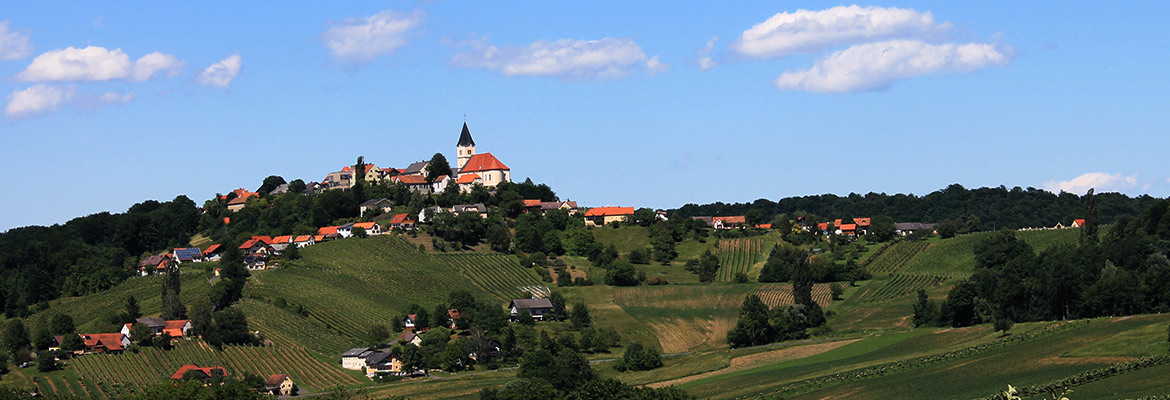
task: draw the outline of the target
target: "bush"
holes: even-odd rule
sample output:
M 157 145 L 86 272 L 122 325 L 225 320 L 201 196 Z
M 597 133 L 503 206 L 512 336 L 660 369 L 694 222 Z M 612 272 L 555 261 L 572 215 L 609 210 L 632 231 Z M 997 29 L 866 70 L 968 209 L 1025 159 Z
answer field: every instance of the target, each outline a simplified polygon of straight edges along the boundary
M 669 283 L 666 277 L 662 276 L 656 276 L 656 277 L 649 279 L 646 283 L 646 284 L 651 286 L 660 285 L 666 285 Z
M 626 261 L 620 260 L 612 263 L 605 277 L 605 284 L 614 286 L 637 286 L 639 282 L 633 265 Z
M 734 278 L 734 282 L 737 283 L 747 283 L 749 279 L 747 274 L 742 272 L 739 272 L 735 274 Z
M 840 284 L 831 284 L 830 289 L 831 295 L 833 300 L 840 300 L 844 290 Z
M 637 371 L 652 370 L 661 367 L 663 364 L 659 353 L 654 349 L 646 349 L 641 343 L 633 342 L 628 345 L 622 359 L 615 364 L 615 369 L 621 372 L 629 370 Z

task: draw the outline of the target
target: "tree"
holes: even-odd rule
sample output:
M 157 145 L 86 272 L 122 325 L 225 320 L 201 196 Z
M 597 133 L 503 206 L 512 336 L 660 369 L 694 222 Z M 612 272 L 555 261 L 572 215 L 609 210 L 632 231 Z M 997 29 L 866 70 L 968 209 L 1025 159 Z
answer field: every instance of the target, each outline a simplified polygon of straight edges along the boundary
M 553 292 L 549 298 L 552 305 L 551 316 L 553 320 L 560 321 L 568 320 L 569 316 L 566 307 L 566 301 L 560 292 Z
M 1006 336 L 1008 331 L 1013 327 L 1014 323 L 1011 319 L 1001 315 L 996 318 L 993 324 L 994 331 L 1002 332 L 1002 336 Z
M 612 263 L 609 267 L 605 277 L 605 284 L 615 286 L 637 286 L 639 282 L 636 275 L 636 271 L 631 263 L 624 260 L 619 260 Z
M 979 217 L 973 214 L 972 214 L 967 217 L 965 221 L 966 227 L 966 231 L 972 233 L 979 232 L 983 232 L 983 226 L 981 221 Z
M 387 339 L 390 335 L 388 328 L 383 324 L 374 324 L 370 329 L 367 334 L 367 339 L 370 344 L 381 345 L 385 339 Z
M 52 318 L 50 324 L 50 330 L 53 335 L 63 335 L 73 333 L 76 331 L 74 320 L 68 315 L 60 313 L 56 313 Z
M 167 268 L 166 277 L 164 280 L 162 297 L 163 307 L 161 317 L 166 320 L 173 320 L 186 319 L 187 312 L 185 307 L 179 297 L 181 286 L 181 278 L 178 266 Z M 127 299 L 128 313 L 130 310 L 130 299 Z M 134 321 L 125 321 L 129 323 Z M 137 306 L 135 300 L 135 307 Z
M 877 242 L 885 242 L 893 239 L 896 235 L 895 221 L 892 217 L 885 215 L 879 215 L 871 219 L 871 224 L 869 229 L 869 233 Z
M 267 196 L 271 192 L 281 185 L 286 183 L 285 179 L 279 176 L 274 175 L 270 175 L 264 179 L 261 186 L 256 191 L 262 196 Z
M 585 303 L 581 302 L 575 304 L 571 311 L 571 315 L 570 318 L 574 329 L 578 330 L 590 326 L 592 322 L 589 310 Z
M 914 305 L 914 309 L 913 322 L 916 327 L 936 325 L 939 317 L 938 312 L 938 308 L 934 303 L 929 300 L 925 290 L 919 289 L 917 292 L 917 301 Z
M 405 345 L 401 352 L 403 370 L 409 374 L 423 367 L 424 355 L 419 347 L 412 345 Z
M 506 253 L 511 251 L 511 234 L 507 226 L 501 223 L 502 224 L 493 224 L 490 230 L 489 230 L 487 238 L 490 248 L 494 251 Z
M 78 351 L 84 349 L 84 340 L 77 333 L 73 333 L 63 335 L 62 349 L 68 351 Z
M 708 282 L 713 281 L 719 268 L 718 257 L 708 249 L 696 260 L 689 260 L 685 266 L 688 270 L 697 274 L 701 282 Z
M 1083 198 L 1084 210 L 1084 224 L 1081 228 L 1079 242 L 1082 246 L 1088 243 L 1098 243 L 1098 214 L 1094 189 L 1090 188 Z
M 830 284 L 830 290 L 831 296 L 833 300 L 840 300 L 843 293 L 843 287 L 839 284 Z
M 808 263 L 808 256 L 807 252 L 791 246 L 777 246 L 770 255 L 763 268 L 759 277 L 759 282 L 783 282 L 792 279 L 795 270 L 802 269 L 807 269 Z
M 27 330 L 21 319 L 15 318 L 8 321 L 2 334 L 3 344 L 3 349 L 14 358 L 20 351 L 29 347 L 30 343 L 29 335 Z
M 307 187 L 305 183 L 302 179 L 295 179 L 289 183 L 289 187 L 288 188 L 290 193 L 294 193 L 299 194 L 305 191 Z
M 37 351 L 46 350 L 54 345 L 53 339 L 53 335 L 47 327 L 41 326 L 43 327 L 38 328 L 33 338 L 33 345 Z
M 301 258 L 300 249 L 296 243 L 290 243 L 284 251 L 282 255 L 284 259 L 289 260 L 297 260 Z M 362 229 L 360 228 L 354 228 L 357 229 Z
M 52 352 L 46 351 L 39 351 L 37 359 L 37 371 L 44 373 L 60 369 L 60 366 Z
M 351 231 L 353 236 L 359 238 L 364 238 L 368 237 L 368 235 L 365 229 L 360 227 L 354 227 Z
M 653 249 L 653 258 L 657 261 L 665 265 L 677 258 L 678 254 L 675 248 L 675 242 L 676 242 L 668 223 L 662 222 L 653 225 L 650 229 L 650 235 L 651 245 Z
M 122 316 L 123 323 L 132 323 L 142 315 L 138 302 L 135 296 L 131 295 L 127 297 Z M 163 295 L 165 299 L 167 290 L 169 290 L 172 283 L 168 272 L 167 278 L 164 282 L 164 288 Z
M 173 338 L 169 332 L 163 331 L 154 341 L 154 345 L 165 350 L 171 351 Z
M 353 184 L 352 189 L 353 199 L 353 203 L 345 207 L 350 210 L 356 212 L 359 210 L 359 205 L 367 200 L 365 190 L 365 184 L 366 164 L 364 161 L 364 156 L 358 156 L 355 164 L 353 167 Z
M 745 215 L 745 223 L 750 227 L 755 227 L 763 222 L 763 212 L 757 209 L 750 209 Z
M 131 327 L 130 341 L 144 347 L 148 347 L 152 346 L 153 335 L 151 329 L 143 323 L 134 323 Z
M 594 379 L 596 374 L 589 365 L 587 360 L 574 350 L 570 349 L 561 349 L 554 355 L 549 350 L 541 349 L 525 355 L 521 363 L 517 376 L 521 378 L 542 379 L 550 383 L 559 390 L 566 391 L 572 390 L 582 383 Z
M 627 346 L 622 358 L 614 368 L 623 372 L 627 370 L 638 371 L 652 370 L 661 367 L 663 364 L 660 354 L 654 349 L 646 349 L 641 343 L 633 342 Z
M 757 295 L 753 294 L 746 297 L 739 311 L 739 318 L 735 327 L 728 332 L 727 339 L 732 348 L 759 345 L 770 343 L 775 336 L 775 331 L 769 320 L 769 310 Z
M 453 175 L 449 162 L 442 153 L 435 153 L 430 160 L 427 167 L 427 173 L 426 178 L 428 182 L 432 182 L 439 177 L 445 175 L 449 176 Z

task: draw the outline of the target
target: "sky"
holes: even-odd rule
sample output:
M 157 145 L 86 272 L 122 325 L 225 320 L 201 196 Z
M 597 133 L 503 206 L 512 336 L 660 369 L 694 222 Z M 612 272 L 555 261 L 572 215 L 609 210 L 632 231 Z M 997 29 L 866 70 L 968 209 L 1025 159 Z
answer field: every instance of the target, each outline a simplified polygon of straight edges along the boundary
M 0 193 L 0 230 L 29 225 L 48 225 L 102 211 L 122 212 L 136 202 L 186 195 L 197 203 L 239 187 L 255 190 L 267 175 L 316 180 L 362 157 L 380 167 L 403 167 L 441 151 L 452 161 L 462 122 L 466 121 L 481 153 L 490 152 L 511 168 L 514 178 L 549 184 L 561 197 L 588 206 L 678 207 L 687 203 L 736 202 L 825 193 L 929 193 L 949 185 L 1027 187 L 1082 193 L 1087 190 L 1170 196 L 1170 131 L 1170 29 L 1164 25 L 1170 2 L 896 2 L 862 3 L 749 1 L 737 2 L 483 2 L 442 1 L 290 3 L 248 2 L 4 2 L 0 9 L 0 165 L 13 178 Z

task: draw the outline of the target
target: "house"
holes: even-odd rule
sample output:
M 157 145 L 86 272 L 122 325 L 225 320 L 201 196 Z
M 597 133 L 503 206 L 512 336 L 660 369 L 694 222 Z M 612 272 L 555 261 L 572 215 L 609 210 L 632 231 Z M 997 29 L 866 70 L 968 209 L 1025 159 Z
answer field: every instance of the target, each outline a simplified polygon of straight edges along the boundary
M 343 238 L 348 238 L 353 235 L 352 230 L 354 223 L 348 223 L 337 227 L 337 233 Z
M 328 237 L 328 235 L 322 235 L 318 234 L 320 235 L 314 235 L 313 238 L 314 243 L 318 243 L 333 239 L 332 237 Z
M 187 336 L 192 326 L 189 320 L 164 320 L 160 318 L 137 318 L 134 323 L 125 323 L 120 333 L 129 337 L 131 334 L 132 328 L 134 324 L 142 324 L 150 329 L 152 336 L 156 337 L 164 333 L 166 333 L 173 338 L 181 338 Z
M 859 235 L 863 235 L 867 234 L 871 224 L 871 218 L 853 218 L 853 221 L 856 226 L 855 232 Z
M 756 223 L 755 228 L 760 229 L 772 229 L 772 224 L 757 224 Z
M 556 201 L 551 202 L 541 202 L 539 207 L 542 212 L 546 212 L 551 210 L 558 209 L 566 210 L 571 216 L 577 214 L 578 210 L 577 202 L 573 201 L 566 201 L 562 202 Z
M 284 396 L 292 396 L 296 394 L 298 390 L 293 380 L 286 374 L 272 374 L 265 382 L 265 391 L 273 395 Z
M 366 366 L 366 360 L 370 355 L 374 353 L 370 348 L 353 348 L 342 354 L 341 360 L 342 368 L 353 370 L 360 370 Z
M 830 223 L 824 222 L 826 223 L 818 223 L 817 225 L 817 229 L 819 233 L 825 235 L 829 233 L 829 227 Z
M 223 367 L 218 366 L 212 367 L 199 367 L 193 364 L 186 364 L 179 368 L 175 373 L 171 375 L 170 379 L 177 380 L 188 378 L 195 378 L 207 382 L 228 376 L 227 370 Z
M 857 225 L 852 223 L 845 223 L 843 224 L 837 225 L 837 229 L 836 233 L 840 235 L 853 236 L 857 236 Z
M 127 335 L 120 333 L 102 333 L 98 334 L 79 334 L 84 344 L 84 353 L 119 353 L 125 350 L 131 343 Z
M 524 208 L 524 212 L 530 212 L 539 211 L 541 208 L 541 199 L 523 199 L 522 204 Z
M 203 251 L 203 257 L 208 261 L 218 261 L 222 255 L 223 247 L 221 244 L 213 244 Z
M 669 218 L 666 211 L 662 210 L 658 210 L 654 213 L 656 213 L 656 217 L 658 221 L 669 221 Z
M 425 223 L 432 218 L 438 215 L 439 213 L 446 212 L 444 209 L 438 206 L 433 206 L 428 208 L 425 208 L 419 212 L 418 222 Z
M 180 338 L 187 337 L 192 327 L 190 320 L 167 320 L 163 332 L 174 338 Z
M 360 228 L 364 230 L 368 235 L 378 235 L 382 233 L 382 229 L 381 226 L 374 222 L 361 222 L 359 223 L 354 223 L 352 228 Z
M 482 218 L 487 218 L 487 208 L 484 204 L 480 203 L 468 205 L 454 205 L 451 210 L 453 214 L 457 215 L 465 213 L 471 213 L 479 215 Z
M 1073 223 L 1068 227 L 1073 228 L 1079 228 L 1084 226 L 1085 220 L 1086 219 L 1074 219 Z
M 429 161 L 420 161 L 412 163 L 402 170 L 401 175 L 408 176 L 414 176 L 425 177 L 429 171 Z
M 457 329 L 458 323 L 457 323 L 462 317 L 461 312 L 457 309 L 452 308 L 448 310 L 447 315 L 447 327 L 452 330 Z
M 906 223 L 895 223 L 895 230 L 897 234 L 904 236 L 916 233 L 924 230 L 931 233 L 937 233 L 937 224 L 926 224 L 918 222 L 910 222 Z
M 403 323 L 404 328 L 409 332 L 413 332 L 414 329 L 416 329 L 416 324 L 415 322 L 416 318 L 416 314 L 409 314 L 404 318 Z M 423 328 L 422 326 L 417 328 Z
M 315 244 L 315 240 L 313 235 L 299 235 L 294 238 L 293 243 L 295 245 L 299 248 L 303 248 Z
M 339 226 L 329 226 L 327 227 L 322 227 L 318 229 L 318 235 L 322 235 L 328 238 L 335 238 L 340 237 L 338 232 Z M 320 239 L 316 241 L 321 241 Z
M 272 239 L 267 236 L 252 236 L 252 238 L 240 245 L 238 249 L 245 252 L 247 254 L 262 255 L 266 255 L 273 252 L 272 245 Z
M 632 217 L 635 211 L 633 207 L 599 207 L 590 209 L 586 212 L 584 217 L 586 226 L 599 226 L 617 222 L 626 222 Z
M 707 227 L 712 227 L 714 223 L 714 221 L 713 217 L 709 216 L 696 216 L 692 217 L 692 219 L 693 220 L 701 221 L 706 224 Z
M 352 167 L 347 166 L 340 171 L 329 173 L 321 183 L 321 187 L 327 189 L 347 189 L 353 187 L 353 178 Z
M 238 211 L 244 207 L 248 199 L 252 197 L 259 197 L 258 193 L 248 191 L 247 189 L 241 188 L 234 190 L 227 195 L 220 195 L 221 200 L 228 200 L 227 208 L 231 211 L 234 212 Z M 228 199 L 232 195 L 236 195 L 229 200 Z
M 484 186 L 493 187 L 503 182 L 511 182 L 511 176 L 510 169 L 490 153 L 476 154 L 475 144 L 465 121 L 457 145 L 457 154 L 458 174 L 457 178 L 461 179 L 465 176 L 474 174 L 478 176 Z M 461 191 L 463 186 L 461 183 Z
M 484 185 L 484 181 L 480 175 L 473 173 L 469 174 L 466 174 L 459 177 L 456 182 L 457 183 L 461 193 L 469 193 L 473 189 L 475 185 Z
M 366 360 L 366 373 L 367 377 L 372 378 L 382 375 L 401 375 L 403 372 L 403 365 L 401 359 L 395 357 L 389 352 L 382 352 L 372 353 Z
M 540 321 L 544 321 L 544 314 L 551 312 L 552 306 L 551 301 L 545 297 L 540 299 L 516 299 L 512 300 L 508 307 L 510 310 L 510 316 L 512 321 L 516 321 L 519 315 L 525 313 L 531 315 L 534 320 Z
M 270 195 L 277 195 L 287 193 L 289 190 L 289 185 L 288 183 L 284 183 L 279 185 L 274 189 L 267 194 Z
M 371 199 L 364 202 L 359 205 L 360 215 L 364 217 L 364 215 L 367 211 L 376 210 L 380 213 L 385 213 L 391 211 L 393 204 L 389 200 L 382 198 Z
M 410 219 L 409 218 L 409 214 L 403 213 L 392 216 L 394 217 L 386 224 L 387 229 L 396 229 L 407 230 L 415 228 L 415 221 Z
M 187 248 L 174 248 L 172 254 L 176 263 L 189 262 L 200 262 L 204 260 L 202 251 L 196 247 L 191 247 Z
M 421 347 L 422 340 L 420 336 L 413 332 L 409 331 L 404 331 L 397 339 L 391 342 L 391 345 L 396 345 L 400 344 L 402 345 L 409 344 L 413 345 L 417 347 Z
M 138 267 L 143 277 L 152 273 L 165 271 L 165 270 L 173 265 L 173 261 L 170 254 L 153 255 L 145 258 L 139 262 Z
M 432 188 L 432 193 L 437 194 L 443 193 L 450 182 L 453 182 L 455 178 L 448 175 L 441 175 L 434 179 L 431 184 Z
M 292 236 L 288 235 L 284 235 L 282 236 L 277 236 L 272 238 L 272 240 L 271 244 L 290 244 L 292 240 Z
M 727 216 L 725 217 L 712 217 L 712 226 L 717 229 L 731 229 L 744 227 L 746 223 L 746 216 Z
M 391 180 L 402 184 L 412 191 L 424 194 L 430 194 L 432 189 L 431 183 L 427 181 L 425 176 L 421 175 L 400 175 L 391 178 Z

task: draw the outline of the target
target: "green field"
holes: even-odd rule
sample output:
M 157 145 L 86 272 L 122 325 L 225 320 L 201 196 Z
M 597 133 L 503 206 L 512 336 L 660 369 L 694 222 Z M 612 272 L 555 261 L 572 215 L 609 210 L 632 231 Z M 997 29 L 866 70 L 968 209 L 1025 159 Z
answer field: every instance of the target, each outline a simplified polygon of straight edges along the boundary
M 758 278 L 759 271 L 775 243 L 775 239 L 768 237 L 752 237 L 748 238 L 722 239 L 717 244 L 717 254 L 720 267 L 716 275 L 716 280 L 720 282 L 732 282 L 737 274 L 753 275 Z
M 928 240 L 930 246 L 925 251 L 905 265 L 902 271 L 910 273 L 955 277 L 967 277 L 975 268 L 974 248 L 979 241 L 994 234 L 994 232 L 983 232 L 960 236 L 950 239 L 943 240 L 935 238 Z M 1065 229 L 1063 230 L 1045 230 L 1016 232 L 1016 237 L 1032 246 L 1034 250 L 1038 253 L 1052 246 L 1063 244 L 1072 245 L 1076 244 L 1079 233 L 1079 229 Z
M 873 274 L 892 273 L 897 271 L 928 248 L 929 243 L 922 241 L 916 241 L 900 240 L 889 245 L 873 253 L 879 253 L 873 255 L 867 260 L 866 267 Z

